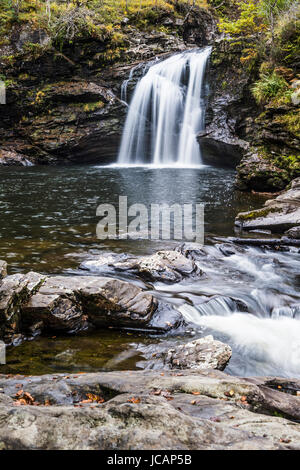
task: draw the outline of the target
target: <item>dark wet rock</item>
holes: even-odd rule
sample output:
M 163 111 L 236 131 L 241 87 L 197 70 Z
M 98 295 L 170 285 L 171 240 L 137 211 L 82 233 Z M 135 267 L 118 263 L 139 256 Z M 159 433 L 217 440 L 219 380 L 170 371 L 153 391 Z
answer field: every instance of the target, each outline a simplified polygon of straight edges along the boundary
M 251 92 L 252 85 L 257 79 L 257 68 L 253 61 L 251 66 L 244 64 L 244 58 L 245 51 L 253 47 L 253 39 L 234 38 L 219 38 L 214 41 L 209 67 L 207 73 L 207 100 L 206 127 L 205 131 L 200 133 L 198 138 L 203 151 L 204 163 L 220 166 L 236 166 L 242 158 L 237 170 L 236 185 L 238 189 L 246 191 L 277 192 L 284 189 L 291 180 L 300 175 L 299 158 L 299 132 L 289 124 L 291 118 L 298 110 L 295 104 L 273 106 L 269 104 L 264 107 L 263 112 L 261 106 L 257 105 Z
M 88 314 L 90 321 L 97 326 L 102 326 L 113 325 L 119 327 L 124 327 L 128 326 L 135 327 L 146 327 L 151 319 L 157 307 L 157 301 L 152 296 L 133 284 L 116 279 L 103 278 L 99 280 L 95 277 L 94 282 L 92 279 L 84 285 L 79 287 L 77 291 L 82 303 L 84 311 Z
M 119 144 L 123 122 L 127 108 L 110 90 L 93 82 L 85 80 L 80 80 L 71 82 L 53 83 L 40 89 L 42 109 L 36 116 L 22 122 L 22 134 L 28 137 L 33 145 L 39 149 L 40 162 L 44 161 L 44 155 L 51 155 L 53 163 L 61 161 L 79 162 L 85 153 L 85 162 L 100 161 L 109 163 L 116 154 Z
M 222 244 L 216 244 L 216 246 L 224 256 L 231 256 L 243 252 L 243 249 L 239 247 L 229 243 L 224 243 Z
M 3 260 L 0 260 L 0 280 L 7 276 L 7 262 Z
M 27 327 L 33 336 L 44 330 L 50 330 L 73 333 L 83 328 L 85 323 L 81 306 L 74 295 L 71 294 L 67 296 L 55 293 L 46 295 L 41 293 L 36 293 L 27 304 L 23 306 L 21 311 L 23 327 Z
M 254 79 L 254 74 L 241 65 L 240 58 L 242 54 L 242 50 L 247 46 L 247 41 L 243 42 L 241 38 L 229 40 L 229 38 L 215 40 L 207 73 L 207 78 L 209 85 L 206 119 L 206 131 L 198 136 L 201 146 L 208 151 L 208 163 L 231 166 L 236 166 L 241 157 L 242 153 L 247 149 L 249 144 L 245 140 L 245 136 L 246 118 L 256 113 L 256 106 L 253 98 L 250 92 L 250 86 Z M 215 151 L 221 152 L 219 159 L 213 155 Z
M 209 133 L 205 131 L 198 135 L 198 140 L 200 144 L 202 153 L 202 162 L 205 164 L 223 168 L 235 168 L 239 163 L 242 157 L 242 142 L 238 139 L 234 142 L 228 143 L 211 138 Z
M 184 319 L 180 312 L 171 305 L 166 303 L 162 301 L 158 301 L 158 306 L 153 316 L 149 323 L 149 328 L 153 328 L 155 331 L 160 330 L 167 332 L 171 330 L 176 330 L 176 331 L 185 325 Z
M 20 333 L 21 323 L 21 306 L 31 298 L 44 282 L 45 277 L 37 273 L 31 272 L 25 275 L 21 274 L 17 274 L 5 277 L 0 284 L 0 337 L 7 342 L 11 341 L 15 334 Z
M 189 242 L 190 243 L 185 243 L 177 247 L 176 250 L 177 251 L 187 258 L 194 260 L 196 260 L 206 255 L 205 250 L 202 244 Z
M 235 224 L 240 227 L 246 230 L 255 229 L 268 229 L 274 232 L 283 232 L 292 228 L 300 226 L 300 178 L 296 178 L 292 183 L 290 189 L 282 193 L 275 199 L 267 201 L 262 209 L 242 213 L 238 214 Z
M 175 349 L 171 349 L 166 353 L 165 361 L 172 369 L 213 369 L 224 370 L 230 359 L 232 354 L 230 346 L 221 342 L 216 340 L 211 335 L 193 341 L 188 343 L 177 345 Z
M 300 225 L 295 227 L 294 227 L 290 229 L 287 231 L 286 232 L 287 237 L 293 239 L 300 239 Z
M 299 398 L 273 389 L 276 378 L 248 379 L 235 378 L 218 371 L 183 371 L 179 373 L 165 371 L 164 375 L 153 371 L 96 373 L 65 376 L 61 375 L 32 377 L 14 377 L 0 376 L 0 426 L 0 448 L 5 449 L 142 449 L 266 449 L 300 449 L 300 425 L 292 420 L 298 416 Z M 47 403 L 51 406 L 13 406 L 16 396 L 16 384 L 22 384 L 22 389 L 27 392 L 40 404 Z M 88 392 L 103 397 L 106 403 L 79 403 L 86 399 Z M 289 384 L 299 389 L 299 382 L 290 380 Z M 279 379 L 283 387 L 283 380 Z

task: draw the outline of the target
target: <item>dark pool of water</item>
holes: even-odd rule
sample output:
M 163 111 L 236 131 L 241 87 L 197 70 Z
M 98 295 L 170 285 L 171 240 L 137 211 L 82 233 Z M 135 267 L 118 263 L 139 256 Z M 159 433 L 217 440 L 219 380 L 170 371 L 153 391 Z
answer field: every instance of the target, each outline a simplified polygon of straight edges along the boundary
M 11 272 L 34 270 L 46 273 L 59 273 L 78 266 L 80 254 L 85 254 L 90 250 L 105 250 L 145 254 L 165 246 L 170 246 L 172 242 L 156 242 L 145 240 L 134 241 L 130 240 L 101 241 L 96 238 L 96 226 L 99 220 L 96 216 L 97 205 L 104 203 L 117 204 L 120 195 L 128 197 L 128 204 L 143 203 L 148 207 L 154 203 L 181 204 L 195 204 L 201 202 L 205 202 L 205 234 L 211 233 L 224 236 L 233 234 L 233 224 L 236 214 L 240 211 L 259 207 L 262 203 L 261 197 L 235 191 L 233 187 L 235 174 L 233 170 L 208 167 L 197 169 L 105 168 L 91 166 L 63 167 L 1 168 L 0 177 L 0 202 L 1 206 L 0 245 L 0 257 L 7 260 Z
M 7 374 L 14 374 L 37 375 L 56 373 L 89 372 L 115 370 L 140 370 L 139 364 L 144 358 L 137 345 L 147 346 L 159 342 L 158 338 L 149 338 L 144 335 L 135 333 L 110 330 L 82 332 L 75 336 L 39 337 L 32 341 L 25 342 L 19 346 L 7 348 L 7 364 L 0 366 L 0 373 Z

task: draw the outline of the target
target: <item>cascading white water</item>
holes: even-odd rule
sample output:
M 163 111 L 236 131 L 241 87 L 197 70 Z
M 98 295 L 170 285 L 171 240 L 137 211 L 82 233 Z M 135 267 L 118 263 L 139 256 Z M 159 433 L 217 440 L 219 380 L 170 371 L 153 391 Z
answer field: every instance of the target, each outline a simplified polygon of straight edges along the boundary
M 151 163 L 155 165 L 171 165 L 188 166 L 201 164 L 201 157 L 199 145 L 197 141 L 197 134 L 204 128 L 205 108 L 202 97 L 203 81 L 207 62 L 212 48 L 208 47 L 201 50 L 184 52 L 173 56 L 164 61 L 152 65 L 144 77 L 138 82 L 129 108 L 122 139 L 118 160 L 118 164 L 136 164 Z

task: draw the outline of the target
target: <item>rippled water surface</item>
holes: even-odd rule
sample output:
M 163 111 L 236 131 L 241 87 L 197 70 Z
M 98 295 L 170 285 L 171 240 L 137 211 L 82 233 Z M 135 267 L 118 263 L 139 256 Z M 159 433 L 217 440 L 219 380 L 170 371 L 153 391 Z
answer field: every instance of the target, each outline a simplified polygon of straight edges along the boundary
M 48 273 L 60 273 L 66 269 L 79 265 L 77 255 L 91 249 L 103 249 L 143 253 L 153 251 L 163 245 L 146 241 L 109 241 L 100 243 L 96 238 L 96 225 L 99 220 L 96 216 L 97 205 L 104 203 L 117 204 L 119 196 L 128 196 L 128 204 L 142 203 L 149 207 L 151 203 L 185 204 L 205 202 L 206 231 L 221 235 L 233 234 L 233 223 L 236 213 L 249 207 L 258 207 L 262 199 L 233 191 L 234 171 L 204 167 L 200 169 L 140 168 L 106 168 L 87 166 L 79 167 L 55 167 L 0 168 L 0 193 L 1 215 L 0 235 L 1 239 L 1 257 L 8 261 L 11 272 L 31 269 Z

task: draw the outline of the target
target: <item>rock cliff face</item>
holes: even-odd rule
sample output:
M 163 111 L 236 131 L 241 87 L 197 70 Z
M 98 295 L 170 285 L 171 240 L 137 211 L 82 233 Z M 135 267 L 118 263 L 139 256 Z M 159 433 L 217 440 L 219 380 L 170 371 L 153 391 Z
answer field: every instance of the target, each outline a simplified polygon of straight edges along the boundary
M 206 10 L 197 8 L 184 20 L 186 12 L 182 12 L 182 19 L 170 16 L 160 19 L 168 32 L 150 31 L 144 32 L 124 23 L 122 32 L 125 38 L 117 50 L 111 51 L 107 40 L 81 39 L 64 48 L 62 52 L 50 46 L 50 38 L 42 31 L 32 31 L 26 27 L 15 28 L 11 33 L 8 44 L 0 48 L 1 68 L 7 80 L 7 104 L 1 106 L 0 129 L 0 164 L 14 164 L 21 165 L 95 162 L 106 163 L 113 161 L 117 152 L 127 108 L 126 104 L 120 101 L 120 88 L 124 79 L 128 78 L 131 69 L 141 63 L 141 71 L 145 62 L 153 60 L 157 57 L 183 50 L 190 47 L 202 46 L 211 41 L 216 29 L 216 24 L 212 15 Z
M 206 130 L 199 135 L 199 141 L 202 148 L 205 163 L 217 164 L 235 167 L 242 157 L 243 152 L 250 145 L 245 141 L 246 131 L 246 118 L 257 113 L 256 105 L 250 91 L 250 86 L 255 76 L 255 71 L 242 66 L 240 60 L 245 44 L 240 40 L 230 40 L 222 38 L 214 41 L 213 48 L 207 73 L 207 91 L 208 99 L 206 117 Z
M 235 39 L 219 38 L 214 41 L 210 64 L 207 75 L 208 91 L 208 98 L 206 118 L 206 130 L 199 135 L 199 141 L 203 151 L 204 162 L 209 164 L 225 166 L 237 167 L 237 174 L 236 187 L 241 190 L 248 190 L 275 192 L 284 189 L 289 182 L 300 175 L 300 162 L 299 149 L 300 145 L 299 122 L 295 124 L 297 115 L 299 115 L 299 103 L 295 100 L 288 104 L 275 106 L 269 105 L 262 107 L 257 105 L 252 95 L 251 90 L 253 84 L 258 77 L 259 62 L 255 61 L 243 62 L 243 53 L 250 46 L 245 39 L 239 38 Z

